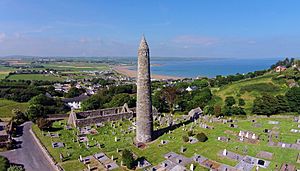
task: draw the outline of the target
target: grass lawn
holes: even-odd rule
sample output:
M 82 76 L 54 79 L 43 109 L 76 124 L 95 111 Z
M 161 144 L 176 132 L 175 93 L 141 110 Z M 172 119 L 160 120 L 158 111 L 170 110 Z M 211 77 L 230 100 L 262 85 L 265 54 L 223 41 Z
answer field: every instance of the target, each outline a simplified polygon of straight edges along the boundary
M 14 109 L 18 109 L 24 112 L 27 108 L 28 107 L 28 103 L 21 103 L 9 100 L 4 99 L 0 99 L 0 118 L 3 118 L 12 117 L 12 110 Z
M 54 75 L 42 74 L 15 74 L 10 76 L 9 75 L 8 79 L 13 80 L 36 80 L 53 81 L 63 81 L 67 78 L 55 76 Z
M 132 140 L 136 133 L 122 134 L 121 129 L 126 130 L 132 124 L 128 121 L 118 121 L 121 125 L 113 128 L 109 122 L 103 128 L 97 128 L 98 134 L 94 135 L 88 135 L 89 141 L 91 146 L 88 150 L 83 143 L 73 142 L 76 137 L 74 134 L 77 130 L 68 130 L 64 129 L 65 121 L 58 121 L 53 124 L 53 129 L 49 132 L 56 132 L 60 134 L 60 138 L 52 138 L 43 135 L 36 125 L 33 126 L 33 130 L 35 131 L 42 142 L 47 148 L 52 156 L 67 170 L 81 170 L 84 166 L 78 162 L 79 155 L 86 156 L 101 152 L 105 152 L 110 157 L 113 155 L 119 165 L 121 161 L 121 157 L 119 153 L 116 152 L 117 148 L 121 150 L 126 148 L 131 150 L 140 157 L 145 157 L 152 165 L 156 165 L 165 160 L 163 155 L 171 151 L 179 153 L 182 145 L 188 149 L 182 154 L 187 157 L 191 157 L 196 153 L 204 156 L 208 158 L 228 165 L 235 166 L 237 162 L 219 156 L 216 154 L 225 148 L 226 149 L 240 154 L 244 154 L 244 149 L 248 149 L 247 155 L 256 156 L 259 151 L 267 151 L 273 153 L 273 158 L 270 166 L 267 170 L 274 170 L 275 166 L 280 165 L 285 162 L 291 163 L 300 168 L 300 164 L 296 164 L 296 158 L 299 152 L 299 151 L 291 149 L 286 149 L 275 147 L 269 147 L 267 144 L 267 134 L 263 133 L 264 128 L 273 129 L 278 129 L 280 133 L 279 139 L 273 141 L 280 141 L 290 143 L 294 143 L 299 137 L 299 133 L 290 133 L 291 128 L 297 129 L 297 123 L 292 121 L 292 119 L 279 119 L 262 118 L 255 120 L 263 126 L 259 127 L 253 127 L 253 123 L 248 120 L 241 119 L 237 122 L 238 128 L 231 128 L 228 124 L 218 123 L 206 123 L 209 125 L 214 127 L 214 129 L 205 129 L 201 128 L 194 123 L 186 125 L 187 129 L 192 128 L 195 133 L 204 132 L 208 137 L 208 141 L 195 143 L 196 144 L 185 143 L 181 140 L 183 135 L 187 135 L 187 131 L 184 131 L 182 127 L 173 130 L 171 134 L 165 134 L 160 137 L 148 145 L 146 149 L 141 150 L 132 145 Z M 252 144 L 238 141 L 235 135 L 241 130 L 246 131 L 251 131 L 262 137 L 258 144 Z M 51 142 L 63 142 L 66 146 L 62 148 L 55 149 L 51 147 Z M 226 136 L 231 138 L 230 142 L 222 142 L 217 140 L 217 136 Z M 68 152 L 70 155 L 65 162 L 59 161 L 59 153 L 62 153 L 65 157 Z M 267 124 L 269 120 L 281 122 L 277 125 Z M 170 142 L 161 146 L 160 143 L 161 140 L 167 140 Z M 103 146 L 100 148 L 93 146 L 97 141 Z M 116 135 L 120 140 L 117 142 L 113 141 Z M 197 165 L 196 170 L 206 170 Z M 230 131 L 235 134 L 226 134 L 225 131 Z

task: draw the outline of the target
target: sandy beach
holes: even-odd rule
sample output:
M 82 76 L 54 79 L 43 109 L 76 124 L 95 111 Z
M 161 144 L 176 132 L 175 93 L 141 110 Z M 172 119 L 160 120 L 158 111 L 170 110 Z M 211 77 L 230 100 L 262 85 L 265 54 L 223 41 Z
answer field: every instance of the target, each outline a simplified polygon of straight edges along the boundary
M 136 78 L 137 76 L 137 71 L 133 70 L 131 70 L 128 68 L 132 66 L 114 66 L 113 69 L 120 74 L 122 74 L 132 78 Z M 182 77 L 170 76 L 165 75 L 161 75 L 151 74 L 151 78 L 154 79 L 160 80 L 173 79 L 182 79 Z

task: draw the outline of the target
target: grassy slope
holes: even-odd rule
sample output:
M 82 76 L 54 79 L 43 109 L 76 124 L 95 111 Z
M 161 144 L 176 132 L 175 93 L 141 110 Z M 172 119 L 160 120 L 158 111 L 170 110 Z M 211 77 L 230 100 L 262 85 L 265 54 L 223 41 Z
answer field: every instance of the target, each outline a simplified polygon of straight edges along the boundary
M 261 92 L 255 91 L 250 92 L 246 92 L 242 94 L 240 94 L 240 91 L 241 87 L 248 85 L 260 83 L 271 83 L 279 87 L 279 90 L 275 92 L 272 92 L 273 95 L 284 94 L 287 89 L 287 87 L 284 83 L 275 81 L 272 80 L 272 78 L 277 76 L 279 75 L 275 73 L 271 74 L 269 73 L 267 74 L 256 78 L 243 80 L 235 82 L 232 83 L 224 86 L 218 89 L 213 89 L 213 92 L 216 97 L 214 98 L 217 99 L 215 103 L 218 104 L 223 105 L 223 101 L 225 100 L 226 96 L 234 96 L 237 102 L 239 93 L 240 97 L 244 99 L 246 103 L 245 108 L 245 109 L 248 114 L 252 111 L 251 110 L 253 104 L 253 100 L 257 97 L 261 95 Z
M 19 109 L 24 112 L 27 108 L 28 107 L 28 103 L 21 103 L 9 100 L 4 99 L 0 99 L 0 118 L 3 118 L 12 117 L 12 110 L 15 109 Z

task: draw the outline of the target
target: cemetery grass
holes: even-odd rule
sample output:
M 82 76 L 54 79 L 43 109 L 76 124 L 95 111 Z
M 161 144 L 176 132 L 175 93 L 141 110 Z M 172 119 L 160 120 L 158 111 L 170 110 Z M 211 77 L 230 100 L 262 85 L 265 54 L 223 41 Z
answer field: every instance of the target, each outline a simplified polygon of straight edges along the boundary
M 20 111 L 25 112 L 28 106 L 28 103 L 21 103 L 10 100 L 2 99 L 0 97 L 0 118 L 6 118 L 13 117 L 12 112 L 13 109 L 19 109 Z
M 297 123 L 291 121 L 291 119 L 268 119 L 264 118 L 256 120 L 259 123 L 263 126 L 258 128 L 252 126 L 253 123 L 248 120 L 239 119 L 238 128 L 230 128 L 228 124 L 214 123 L 206 123 L 215 128 L 211 130 L 195 127 L 193 128 L 194 134 L 204 132 L 208 137 L 208 141 L 195 143 L 196 144 L 184 143 L 182 140 L 182 136 L 188 134 L 181 127 L 173 130 L 171 134 L 165 134 L 160 137 L 148 145 L 147 148 L 142 150 L 137 148 L 132 145 L 132 140 L 135 133 L 125 134 L 120 133 L 120 129 L 127 129 L 130 124 L 129 121 L 123 122 L 121 127 L 113 128 L 109 123 L 104 127 L 96 129 L 100 132 L 96 135 L 88 135 L 92 146 L 94 142 L 91 137 L 105 145 L 101 149 L 94 147 L 87 149 L 83 146 L 79 147 L 78 143 L 72 141 L 73 134 L 71 130 L 62 129 L 65 123 L 66 122 L 55 122 L 53 127 L 61 130 L 55 131 L 61 134 L 59 138 L 52 138 L 42 135 L 40 130 L 34 124 L 33 129 L 54 158 L 57 161 L 67 170 L 74 170 L 77 166 L 72 165 L 79 165 L 78 155 L 87 156 L 104 151 L 109 158 L 113 155 L 119 165 L 121 161 L 121 155 L 115 151 L 117 148 L 121 150 L 126 149 L 130 149 L 139 157 L 145 157 L 148 161 L 154 165 L 156 165 L 164 161 L 164 154 L 172 151 L 181 154 L 180 151 L 181 146 L 182 146 L 188 149 L 182 154 L 187 157 L 191 157 L 196 153 L 204 156 L 208 158 L 228 165 L 235 166 L 238 162 L 219 156 L 218 153 L 226 148 L 226 149 L 240 154 L 244 154 L 244 149 L 248 150 L 247 154 L 254 157 L 261 151 L 267 151 L 273 153 L 273 158 L 271 161 L 271 165 L 265 170 L 274 170 L 276 164 L 279 166 L 284 162 L 295 164 L 299 169 L 300 165 L 296 163 L 296 158 L 299 152 L 299 151 L 292 149 L 284 149 L 276 147 L 269 147 L 267 144 L 267 134 L 263 133 L 263 129 L 274 129 L 280 131 L 279 139 L 273 139 L 273 141 L 280 141 L 288 143 L 295 143 L 299 134 L 300 133 L 291 133 L 289 129 L 297 128 Z M 237 140 L 236 135 L 240 130 L 247 131 L 251 131 L 261 136 L 262 140 L 257 144 L 244 143 Z M 66 146 L 62 148 L 55 149 L 51 147 L 51 142 L 64 142 Z M 221 142 L 217 140 L 217 136 L 225 136 L 230 137 L 231 141 L 229 142 Z M 71 155 L 66 161 L 62 162 L 59 159 L 59 152 L 66 156 L 68 151 Z M 268 124 L 269 120 L 279 121 L 280 125 L 274 125 Z M 160 140 L 167 140 L 170 142 L 164 145 L 160 145 Z M 232 131 L 235 135 L 223 133 L 228 130 Z M 121 139 L 117 142 L 113 141 L 115 136 Z M 188 129 L 194 124 L 192 123 L 185 126 Z M 196 166 L 196 170 L 202 170 L 202 168 Z M 112 135 L 112 131 L 116 133 L 116 135 Z

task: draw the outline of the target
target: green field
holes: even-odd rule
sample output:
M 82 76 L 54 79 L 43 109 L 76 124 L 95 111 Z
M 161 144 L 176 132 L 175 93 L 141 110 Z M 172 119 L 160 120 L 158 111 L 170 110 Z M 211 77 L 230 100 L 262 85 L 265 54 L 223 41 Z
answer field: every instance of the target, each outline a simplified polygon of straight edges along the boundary
M 0 65 L 0 80 L 5 78 L 9 73 L 10 72 L 16 70 L 14 68 L 6 67 Z
M 4 99 L 0 99 L 0 118 L 5 118 L 12 117 L 12 110 L 14 109 L 18 109 L 24 112 L 27 108 L 28 107 L 28 103 L 21 103 L 9 100 Z
M 13 74 L 15 75 L 10 75 L 8 78 L 8 79 L 13 80 L 35 80 L 52 81 L 63 81 L 67 78 L 63 77 L 60 77 L 52 75 L 46 74 Z
M 267 92 L 263 90 L 268 87 L 272 90 L 267 93 L 270 93 L 274 95 L 284 94 L 288 88 L 285 84 L 285 82 L 273 81 L 272 78 L 278 76 L 278 74 L 274 73 L 276 74 L 268 74 L 251 79 L 247 79 L 231 83 L 220 88 L 214 89 L 212 90 L 214 95 L 218 97 L 214 98 L 217 99 L 215 103 L 223 106 L 223 102 L 227 96 L 233 96 L 236 100 L 237 101 L 239 97 L 244 99 L 246 104 L 245 107 L 247 114 L 250 114 L 253 103 L 253 101 L 256 97 L 260 96 L 262 92 Z M 250 91 L 242 91 L 244 90 L 252 90 Z M 275 88 L 271 89 L 273 86 Z
M 165 160 L 163 155 L 171 151 L 179 153 L 182 145 L 188 149 L 182 154 L 187 157 L 191 157 L 196 153 L 204 156 L 208 158 L 228 165 L 235 166 L 238 162 L 218 156 L 220 155 L 217 154 L 225 148 L 230 151 L 245 155 L 243 149 L 247 148 L 248 150 L 247 155 L 256 156 L 259 151 L 267 151 L 273 153 L 273 158 L 270 165 L 267 169 L 259 169 L 262 170 L 274 170 L 275 166 L 286 162 L 296 165 L 296 167 L 300 168 L 300 164 L 296 164 L 296 158 L 299 152 L 299 151 L 292 149 L 286 149 L 275 147 L 271 147 L 267 145 L 267 134 L 263 133 L 264 128 L 280 130 L 279 139 L 273 141 L 282 141 L 288 143 L 295 143 L 299 137 L 297 133 L 291 133 L 289 129 L 297 128 L 297 123 L 292 121 L 292 117 L 288 119 L 264 118 L 257 119 L 255 120 L 263 126 L 259 127 L 253 127 L 253 123 L 249 120 L 239 119 L 237 123 L 238 128 L 233 128 L 229 127 L 229 124 L 217 123 L 206 123 L 209 125 L 214 127 L 214 129 L 205 129 L 201 128 L 194 123 L 191 123 L 185 126 L 187 129 L 192 128 L 195 133 L 204 132 L 208 137 L 208 141 L 195 143 L 196 144 L 184 143 L 182 140 L 182 135 L 187 135 L 187 131 L 184 131 L 182 126 L 172 131 L 172 133 L 163 135 L 153 142 L 148 145 L 147 148 L 142 150 L 137 148 L 132 144 L 132 140 L 135 135 L 134 132 L 127 134 L 121 133 L 121 129 L 126 130 L 132 124 L 128 121 L 120 122 L 120 126 L 116 123 L 116 128 L 113 128 L 109 122 L 103 128 L 97 128 L 99 133 L 96 135 L 88 135 L 90 143 L 93 147 L 86 149 L 82 143 L 73 142 L 72 139 L 76 137 L 73 132 L 74 130 L 68 130 L 64 129 L 65 121 L 61 122 L 55 122 L 53 126 L 55 130 L 50 132 L 55 132 L 61 135 L 59 138 L 52 138 L 43 135 L 36 125 L 33 126 L 33 129 L 54 158 L 57 161 L 63 166 L 65 170 L 82 170 L 84 166 L 77 160 L 79 155 L 86 156 L 101 152 L 105 152 L 110 157 L 112 154 L 116 159 L 117 163 L 120 164 L 121 158 L 120 154 L 115 149 L 121 149 L 130 148 L 138 157 L 145 157 L 148 161 L 154 165 L 156 165 Z M 238 141 L 236 135 L 240 130 L 253 132 L 260 136 L 261 140 L 256 144 L 252 144 Z M 56 149 L 52 148 L 51 142 L 62 142 L 66 145 L 64 148 Z M 226 136 L 231 138 L 230 142 L 222 142 L 217 140 L 217 136 Z M 68 152 L 71 156 L 64 162 L 59 161 L 59 153 L 62 153 L 65 157 Z M 279 121 L 280 125 L 271 125 L 267 122 L 271 120 L 274 121 Z M 104 145 L 100 148 L 93 146 L 97 141 Z M 160 145 L 160 140 L 167 140 L 170 142 L 164 145 Z M 117 142 L 113 141 L 115 136 L 121 139 Z M 198 166 L 195 170 L 206 170 Z M 233 132 L 230 134 L 224 133 L 229 131 Z
M 108 65 L 104 64 L 91 63 L 79 62 L 53 62 L 55 63 L 45 64 L 43 65 L 45 68 L 54 69 L 58 71 L 75 71 L 73 72 L 80 71 L 101 71 L 109 69 Z

